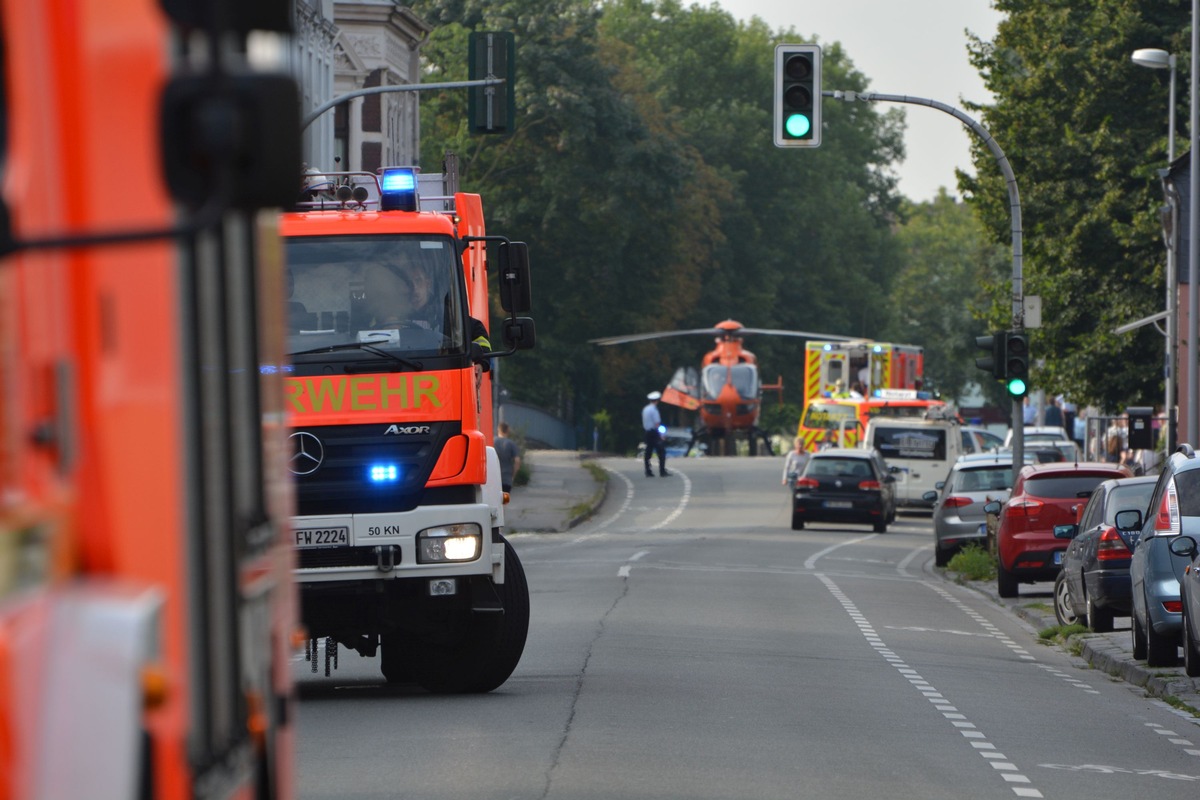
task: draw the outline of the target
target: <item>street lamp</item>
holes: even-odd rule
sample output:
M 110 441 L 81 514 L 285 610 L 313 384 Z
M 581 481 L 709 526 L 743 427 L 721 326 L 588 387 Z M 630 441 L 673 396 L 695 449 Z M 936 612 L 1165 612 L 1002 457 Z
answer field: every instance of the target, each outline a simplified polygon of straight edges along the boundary
M 1164 433 L 1167 446 L 1165 453 L 1173 452 L 1175 443 L 1176 371 L 1176 344 L 1178 337 L 1178 293 L 1176 255 L 1176 245 L 1178 241 L 1176 214 L 1177 210 L 1172 199 L 1172 220 L 1167 247 L 1165 324 L 1166 330 L 1166 366 L 1164 371 L 1166 427 Z M 1131 59 L 1135 64 L 1149 68 L 1170 69 L 1168 139 L 1168 171 L 1175 159 L 1176 56 L 1162 49 L 1145 48 L 1134 51 Z M 1189 436 L 1194 439 L 1194 434 L 1189 428 Z

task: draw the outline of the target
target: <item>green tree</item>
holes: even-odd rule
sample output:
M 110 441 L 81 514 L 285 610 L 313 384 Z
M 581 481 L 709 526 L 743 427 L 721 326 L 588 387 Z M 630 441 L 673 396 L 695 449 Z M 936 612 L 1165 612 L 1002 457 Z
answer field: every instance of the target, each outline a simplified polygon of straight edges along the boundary
M 925 347 L 925 384 L 950 399 L 957 398 L 970 382 L 995 390 L 991 399 L 1000 400 L 999 384 L 973 366 L 976 355 L 974 337 L 991 331 L 985 320 L 991 302 L 987 287 L 997 287 L 1011 272 L 1011 249 L 988 241 L 983 227 L 969 207 L 950 196 L 943 188 L 932 202 L 904 205 L 904 223 L 896 229 L 896 236 L 904 254 L 905 265 L 894 282 L 890 302 L 898 313 L 886 339 Z
M 589 338 L 642 331 L 705 327 L 731 317 L 750 327 L 779 327 L 877 337 L 888 320 L 890 281 L 901 261 L 891 230 L 898 202 L 890 166 L 901 153 L 901 113 L 854 104 L 827 107 L 827 134 L 819 151 L 782 151 L 771 144 L 773 44 L 799 38 L 795 31 L 772 32 L 759 19 L 740 24 L 718 7 L 624 0 L 597 4 L 584 0 L 417 0 L 414 10 L 437 27 L 423 49 L 428 81 L 465 78 L 467 33 L 471 30 L 513 30 L 517 39 L 516 132 L 504 137 L 470 136 L 466 128 L 462 90 L 422 96 L 422 158 L 435 162 L 446 149 L 459 155 L 463 188 L 483 194 L 490 230 L 530 241 L 539 347 L 505 363 L 502 374 L 514 396 L 556 410 L 586 430 L 594 412 L 609 411 L 615 437 L 636 441 L 646 391 L 663 387 L 677 366 L 696 366 L 708 342 L 672 340 L 601 349 L 586 343 Z M 780 373 L 789 387 L 800 387 L 804 357 L 800 342 L 760 339 L 753 341 L 768 381 Z M 867 84 L 837 44 L 826 47 L 826 84 L 861 91 Z
M 1020 193 L 1023 217 L 1025 294 L 1043 297 L 1043 327 L 1033 332 L 1034 384 L 1053 392 L 1065 391 L 1078 401 L 1116 409 L 1130 402 L 1151 402 L 1161 395 L 1161 337 L 1149 326 L 1127 335 L 1112 334 L 1113 328 L 1161 309 L 1164 259 L 1157 209 L 1162 200 L 1155 172 L 1165 162 L 1167 83 L 1129 61 L 1133 49 L 1155 45 L 1176 52 L 1187 52 L 1187 4 L 1179 0 L 996 0 L 995 7 L 1006 14 L 993 42 L 973 41 L 970 55 L 996 100 L 983 111 L 983 124 L 998 141 L 1012 164 Z M 1010 221 L 1006 186 L 989 151 L 974 145 L 975 180 L 960 174 L 960 184 L 997 242 L 1009 241 Z M 1008 283 L 996 288 L 993 324 L 1009 327 Z

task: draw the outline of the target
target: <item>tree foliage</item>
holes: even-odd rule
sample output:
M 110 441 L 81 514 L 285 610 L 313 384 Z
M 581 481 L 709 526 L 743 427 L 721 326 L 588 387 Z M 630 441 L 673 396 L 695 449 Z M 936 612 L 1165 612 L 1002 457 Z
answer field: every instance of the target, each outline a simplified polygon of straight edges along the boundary
M 1157 75 L 1130 62 L 1136 48 L 1159 47 L 1178 54 L 1187 52 L 1188 7 L 1182 0 L 996 0 L 995 7 L 1005 13 L 994 42 L 973 41 L 970 54 L 996 101 L 982 110 L 984 125 L 1000 144 L 1012 164 L 1020 194 L 1023 221 L 1025 294 L 1043 297 L 1042 328 L 1033 332 L 1034 384 L 1052 392 L 1066 392 L 1078 401 L 1116 409 L 1130 403 L 1151 404 L 1161 397 L 1163 338 L 1150 326 L 1122 336 L 1111 332 L 1117 326 L 1161 311 L 1164 289 L 1164 258 L 1158 214 L 1163 196 L 1155 173 L 1166 161 L 1168 85 L 1166 73 Z M 960 174 L 959 181 L 997 243 L 1010 242 L 1010 220 L 1005 183 L 990 152 L 977 143 L 973 153 L 977 179 Z M 994 289 L 993 324 L 1008 328 L 1010 285 L 1005 281 Z
M 444 150 L 458 154 L 462 187 L 483 194 L 491 231 L 530 242 L 538 347 L 503 363 L 501 373 L 513 396 L 553 409 L 589 433 L 595 413 L 607 413 L 618 448 L 637 441 L 645 392 L 663 387 L 677 366 L 696 366 L 712 342 L 696 337 L 603 348 L 588 344 L 590 338 L 645 331 L 702 328 L 731 317 L 750 327 L 799 329 L 878 338 L 892 323 L 892 281 L 904 263 L 893 229 L 899 206 L 891 165 L 903 154 L 901 112 L 825 101 L 826 134 L 819 150 L 794 151 L 772 146 L 772 49 L 777 42 L 817 40 L 794 30 L 771 31 L 760 19 L 740 23 L 717 5 L 685 7 L 675 0 L 417 0 L 413 9 L 436 27 L 423 49 L 428 81 L 465 79 L 467 33 L 472 30 L 512 30 L 517 38 L 516 133 L 502 137 L 470 136 L 466 128 L 463 90 L 422 95 L 422 159 L 433 172 Z M 799 403 L 804 361 L 801 341 L 763 338 L 751 341 L 767 383 L 782 375 L 789 401 Z M 825 44 L 825 87 L 864 91 L 867 83 L 839 44 Z

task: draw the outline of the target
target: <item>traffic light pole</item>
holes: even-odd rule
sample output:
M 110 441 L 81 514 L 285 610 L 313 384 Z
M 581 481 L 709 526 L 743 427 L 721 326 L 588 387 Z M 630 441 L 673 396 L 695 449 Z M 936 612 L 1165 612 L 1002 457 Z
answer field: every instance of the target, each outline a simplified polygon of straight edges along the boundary
M 879 101 L 923 105 L 946 113 L 956 118 L 982 139 L 992 153 L 1007 184 L 1009 198 L 1012 247 L 1012 330 L 1019 332 L 1024 332 L 1022 226 L 1019 195 L 1015 177 L 1010 163 L 1000 146 L 985 128 L 961 110 L 931 99 L 869 92 L 861 93 L 849 91 L 822 91 L 822 95 L 849 102 L 859 101 L 872 102 Z M 1012 427 L 1013 473 L 1014 481 L 1023 464 L 1023 400 L 1015 397 L 1012 408 Z

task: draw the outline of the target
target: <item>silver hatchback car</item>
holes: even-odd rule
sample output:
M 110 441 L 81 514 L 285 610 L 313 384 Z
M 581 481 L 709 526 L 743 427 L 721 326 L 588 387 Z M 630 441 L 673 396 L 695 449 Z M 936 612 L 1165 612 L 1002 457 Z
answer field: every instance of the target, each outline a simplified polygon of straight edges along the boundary
M 961 456 L 955 463 L 944 481 L 939 482 L 937 491 L 926 492 L 922 499 L 933 504 L 933 523 L 935 539 L 935 565 L 946 566 L 953 554 L 966 545 L 975 543 L 986 547 L 986 516 L 982 507 L 990 500 L 1007 501 L 1012 489 L 1012 453 L 981 453 Z

